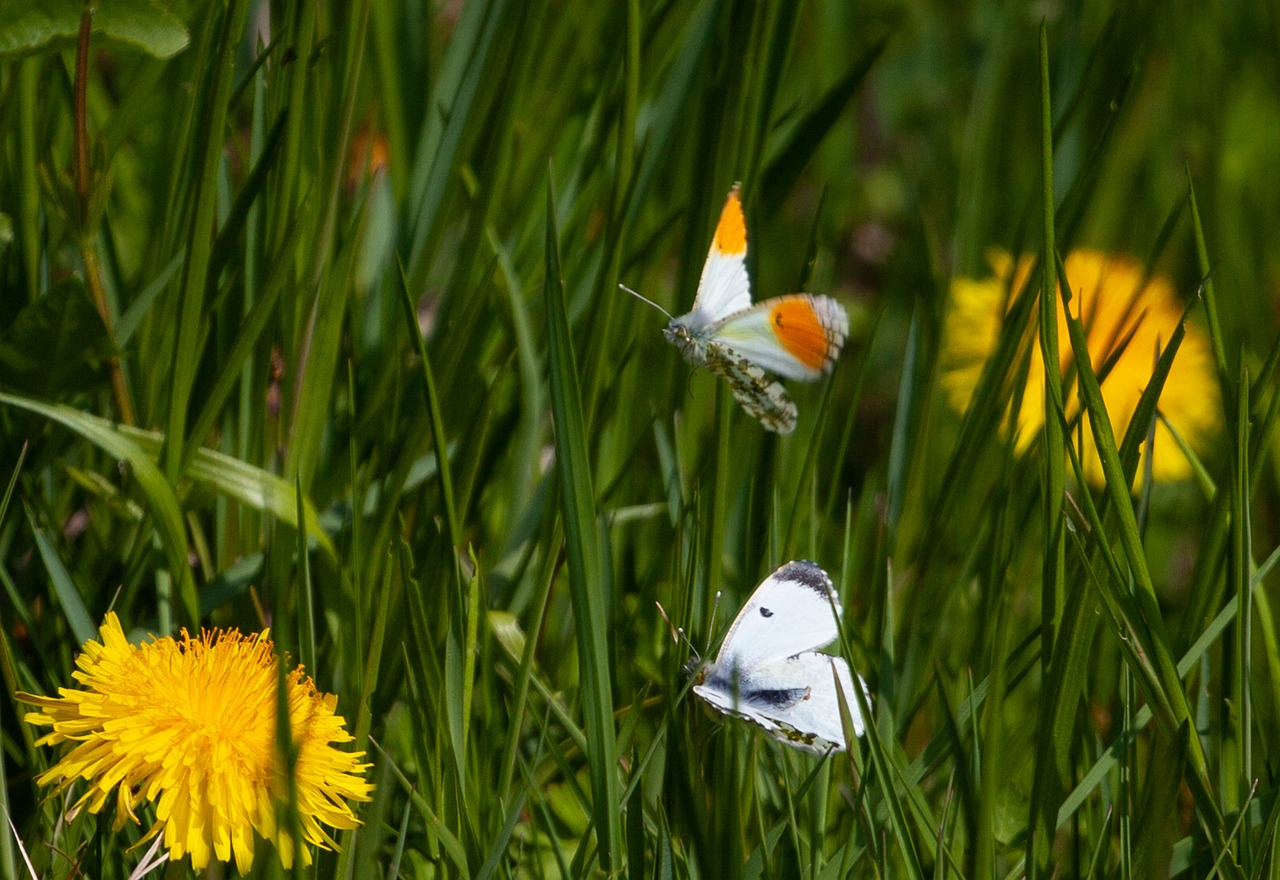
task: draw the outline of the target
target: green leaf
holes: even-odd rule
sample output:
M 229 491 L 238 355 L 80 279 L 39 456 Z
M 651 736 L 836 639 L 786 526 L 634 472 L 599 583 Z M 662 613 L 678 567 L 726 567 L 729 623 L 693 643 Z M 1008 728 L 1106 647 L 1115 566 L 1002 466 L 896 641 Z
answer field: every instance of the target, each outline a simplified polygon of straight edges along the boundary
M 298 527 L 295 487 L 292 483 L 263 469 L 202 446 L 195 453 L 184 475 L 294 527 Z M 337 559 L 337 553 L 327 533 L 321 528 L 318 515 L 309 499 L 304 502 L 307 534 L 330 559 Z M 121 426 L 120 430 L 131 438 L 158 462 L 164 436 L 159 432 Z
M 45 294 L 19 311 L 13 323 L 0 334 L 0 383 L 23 392 L 44 397 L 99 387 L 107 379 L 103 360 L 113 352 L 109 334 L 80 279 L 68 278 L 57 283 Z
M 34 412 L 68 427 L 110 455 L 127 462 L 140 489 L 146 497 L 162 543 L 170 570 L 179 587 L 178 595 L 186 618 L 184 622 L 193 628 L 198 622 L 198 606 L 191 571 L 187 561 L 187 542 L 182 514 L 172 488 L 156 466 L 155 456 L 147 453 L 119 427 L 108 421 L 63 405 L 46 403 L 0 392 L 0 403 Z
M 122 48 L 140 51 L 158 58 L 169 58 L 185 48 L 190 40 L 184 23 L 153 0 L 111 0 L 93 6 L 92 33 L 94 41 L 104 40 L 109 44 Z M 0 0 L 0 55 L 24 55 L 45 52 L 56 52 L 74 46 L 78 36 L 84 4 L 79 0 Z
M 182 527 L 176 499 L 167 483 L 162 488 L 150 485 L 149 475 L 159 458 L 164 436 L 158 432 L 123 426 L 67 406 L 44 403 L 0 392 L 0 403 L 19 407 L 41 414 L 74 430 L 110 454 L 129 462 L 150 501 L 161 500 L 166 511 L 171 501 L 175 520 L 172 528 L 181 534 Z M 297 513 L 295 489 L 291 483 L 267 471 L 210 449 L 202 448 L 196 452 L 186 473 L 187 477 L 297 528 Z M 307 533 L 330 559 L 337 559 L 336 549 L 320 525 L 318 516 L 310 500 L 304 502 Z M 185 561 L 186 546 L 183 538 L 182 557 Z M 155 476 L 163 479 L 157 470 Z

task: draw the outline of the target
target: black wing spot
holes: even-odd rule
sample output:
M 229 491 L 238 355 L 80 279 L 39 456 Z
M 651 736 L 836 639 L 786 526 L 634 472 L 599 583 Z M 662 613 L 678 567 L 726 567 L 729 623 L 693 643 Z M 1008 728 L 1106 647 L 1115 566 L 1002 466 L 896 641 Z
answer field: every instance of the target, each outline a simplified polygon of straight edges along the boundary
M 761 616 L 765 618 L 769 618 L 773 616 L 774 612 L 767 608 L 761 606 L 760 611 Z

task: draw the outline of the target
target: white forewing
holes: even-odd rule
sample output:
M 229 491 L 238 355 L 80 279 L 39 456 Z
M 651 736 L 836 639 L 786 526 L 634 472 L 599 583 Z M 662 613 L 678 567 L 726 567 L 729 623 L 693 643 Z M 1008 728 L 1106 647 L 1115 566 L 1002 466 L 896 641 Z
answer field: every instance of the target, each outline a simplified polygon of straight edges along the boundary
M 706 260 L 692 310 L 709 322 L 714 322 L 749 308 L 751 304 L 750 286 L 746 266 L 745 253 L 721 253 L 714 241 Z
M 827 645 L 838 636 L 838 605 L 832 583 L 826 573 L 813 562 L 795 561 L 780 567 L 762 582 L 736 617 L 723 642 L 714 664 L 715 668 L 749 670 Z
M 734 621 L 714 662 L 703 668 L 692 691 L 718 711 L 750 721 L 785 743 L 820 753 L 833 748 L 848 748 L 842 725 L 837 686 L 843 691 L 855 733 L 861 735 L 864 724 L 853 689 L 854 677 L 844 659 L 812 650 L 832 642 L 838 634 L 838 607 L 833 586 L 825 572 L 813 562 L 800 561 L 781 566 L 758 587 Z M 860 687 L 867 693 L 866 683 L 858 676 Z

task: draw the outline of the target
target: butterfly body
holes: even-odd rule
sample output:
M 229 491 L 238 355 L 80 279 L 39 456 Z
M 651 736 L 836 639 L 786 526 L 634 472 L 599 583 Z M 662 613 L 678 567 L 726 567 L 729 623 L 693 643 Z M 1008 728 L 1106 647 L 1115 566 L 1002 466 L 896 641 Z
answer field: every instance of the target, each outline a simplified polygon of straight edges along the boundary
M 843 307 L 831 297 L 796 293 L 752 304 L 746 265 L 746 228 L 737 184 L 726 199 L 691 312 L 671 320 L 663 334 L 693 366 L 706 367 L 726 380 L 739 403 L 768 429 L 785 435 L 795 428 L 796 409 L 782 385 L 771 374 L 801 381 L 814 381 L 830 370 L 848 334 L 848 317 Z
M 733 622 L 714 661 L 696 670 L 693 693 L 719 712 L 751 722 L 786 744 L 817 753 L 847 749 L 837 689 L 843 691 L 855 734 L 861 736 L 864 724 L 854 692 L 854 676 L 845 659 L 815 651 L 839 636 L 839 605 L 832 583 L 824 571 L 811 561 L 794 561 L 779 568 L 761 583 Z M 858 676 L 857 681 L 866 694 L 866 684 Z

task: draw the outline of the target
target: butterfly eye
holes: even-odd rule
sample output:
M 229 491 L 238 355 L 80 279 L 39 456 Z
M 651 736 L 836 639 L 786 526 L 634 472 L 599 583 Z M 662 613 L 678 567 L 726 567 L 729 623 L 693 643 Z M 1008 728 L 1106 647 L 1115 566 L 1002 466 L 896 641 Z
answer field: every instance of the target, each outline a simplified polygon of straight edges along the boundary
M 761 606 L 760 612 L 762 617 L 769 618 L 773 616 L 773 612 L 769 609 Z

